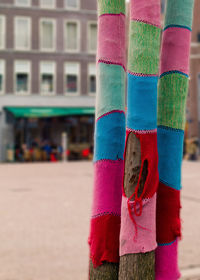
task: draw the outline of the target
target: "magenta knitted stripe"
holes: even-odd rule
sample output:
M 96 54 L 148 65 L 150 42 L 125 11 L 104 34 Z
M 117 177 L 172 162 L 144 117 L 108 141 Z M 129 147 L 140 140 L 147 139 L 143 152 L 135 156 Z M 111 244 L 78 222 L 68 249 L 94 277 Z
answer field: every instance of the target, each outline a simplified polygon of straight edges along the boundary
M 189 65 L 190 45 L 191 33 L 188 29 L 173 27 L 171 27 L 166 30 L 163 34 L 163 42 L 161 52 L 161 56 L 160 75 L 166 72 L 177 71 L 185 73 L 185 74 L 189 75 Z
M 131 20 L 135 20 L 150 24 L 158 27 L 161 27 L 160 20 L 160 1 L 156 0 L 146 1 L 148 0 L 134 0 L 134 5 L 133 3 L 130 7 L 130 16 Z
M 114 64 L 122 65 L 125 70 L 126 62 L 126 58 L 125 47 L 126 43 L 125 38 L 125 17 L 123 14 L 109 15 L 111 14 L 108 15 L 100 16 L 99 19 L 98 40 L 99 44 L 98 43 L 97 60 L 98 62 L 101 61 L 109 63 Z
M 115 213 L 115 215 L 120 215 L 121 213 L 122 186 L 123 170 L 123 160 L 112 161 L 108 160 L 101 161 L 97 161 L 94 165 L 94 189 L 93 200 L 92 213 L 92 217 L 97 216 L 104 213 Z

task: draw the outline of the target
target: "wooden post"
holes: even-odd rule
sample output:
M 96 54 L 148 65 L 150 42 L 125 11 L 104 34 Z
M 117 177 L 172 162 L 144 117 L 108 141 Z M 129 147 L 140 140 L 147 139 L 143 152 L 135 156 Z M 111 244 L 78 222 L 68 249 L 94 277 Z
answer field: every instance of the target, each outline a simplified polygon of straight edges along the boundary
M 119 280 L 151 280 L 155 279 L 155 259 L 156 237 L 156 228 L 155 224 L 156 216 L 156 191 L 158 184 L 158 172 L 157 168 L 158 164 L 157 141 L 157 120 L 156 116 L 157 106 L 157 92 L 160 40 L 160 0 L 130 0 L 130 25 L 129 32 L 128 71 L 127 114 L 127 131 L 124 174 L 124 192 L 122 200 L 121 230 L 120 237 L 120 257 Z
M 131 279 L 138 280 L 144 279 L 147 280 L 151 280 L 155 279 L 155 251 L 150 252 L 134 254 L 128 254 L 120 257 L 120 261 L 119 276 L 119 280 L 133 280 Z M 141 164 L 141 150 L 140 143 L 134 133 L 130 133 L 127 141 L 127 145 L 125 159 L 124 189 L 127 197 L 130 197 L 135 190 L 138 181 Z M 142 174 L 142 179 L 140 185 L 138 194 L 141 195 L 143 189 L 147 174 L 147 162 L 144 166 Z
M 105 263 L 102 265 L 96 268 L 95 269 L 93 265 L 91 260 L 90 263 L 89 272 L 90 278 L 88 279 L 93 280 L 118 280 L 118 276 L 119 264 L 111 263 Z
M 183 151 L 183 147 L 185 123 L 185 116 L 189 78 L 189 60 L 193 13 L 194 0 L 166 0 L 166 11 L 162 39 L 161 55 L 160 72 L 160 76 L 158 88 L 158 127 L 157 131 L 158 139 L 159 165 L 159 177 L 160 181 L 157 193 L 157 222 L 156 226 L 157 232 L 157 240 L 158 246 L 156 250 L 156 279 L 180 279 L 180 274 L 178 264 L 178 244 L 181 233 L 181 223 L 180 212 L 181 204 L 180 200 L 182 184 L 181 183 L 181 170 Z
M 126 68 L 125 11 L 125 0 L 98 0 L 98 41 L 97 64 L 97 86 L 96 118 L 94 152 L 94 197 L 93 202 L 89 242 L 90 248 L 90 259 L 89 276 L 90 280 L 117 280 L 119 267 L 119 241 L 122 191 L 123 171 L 123 159 L 125 140 L 125 88 Z

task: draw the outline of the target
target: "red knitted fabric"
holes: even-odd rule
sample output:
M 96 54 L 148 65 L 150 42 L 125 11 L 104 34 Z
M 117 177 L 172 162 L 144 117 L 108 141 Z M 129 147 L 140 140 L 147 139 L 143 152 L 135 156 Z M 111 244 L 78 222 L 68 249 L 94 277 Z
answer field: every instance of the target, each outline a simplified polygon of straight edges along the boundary
M 159 185 L 157 193 L 157 213 L 156 222 L 157 238 L 157 242 L 162 244 L 167 243 L 173 242 L 176 238 L 181 236 L 181 231 L 180 210 L 181 206 L 180 201 L 180 191 L 179 191 L 167 186 L 160 182 Z
M 121 219 L 120 216 L 108 215 L 103 215 L 105 216 L 100 216 L 96 218 L 91 219 L 91 225 L 89 241 L 90 249 L 90 257 L 93 263 L 94 267 L 101 266 L 104 261 L 114 263 L 118 263 L 119 261 L 119 243 L 120 223 Z
M 158 185 L 159 181 L 158 166 L 158 162 L 157 141 L 157 134 L 156 132 L 148 133 L 136 132 L 134 131 L 135 136 L 139 139 L 141 147 L 141 165 L 140 174 L 137 187 L 136 188 L 135 192 L 129 199 L 133 198 L 135 195 L 135 199 L 138 201 L 145 198 L 149 198 L 153 197 L 153 196 L 157 190 Z M 139 183 L 142 175 L 143 166 L 145 161 L 149 162 L 148 163 L 148 172 L 144 187 L 143 193 L 141 195 L 139 199 L 138 200 L 137 192 L 139 187 Z M 126 132 L 126 142 L 127 144 L 128 137 L 131 132 L 132 131 L 128 130 Z M 122 194 L 125 196 L 125 193 Z M 125 148 L 125 152 L 126 154 L 126 150 Z M 123 187 L 123 191 L 124 193 L 124 189 Z

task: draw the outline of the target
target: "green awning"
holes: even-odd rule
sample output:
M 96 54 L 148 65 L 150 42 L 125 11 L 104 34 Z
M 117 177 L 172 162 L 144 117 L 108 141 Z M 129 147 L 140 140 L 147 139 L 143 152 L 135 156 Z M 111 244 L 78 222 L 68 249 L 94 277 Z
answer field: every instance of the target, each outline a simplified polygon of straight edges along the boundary
M 61 116 L 80 115 L 94 115 L 95 113 L 95 108 L 93 107 L 72 107 L 68 108 L 60 107 L 6 107 L 3 109 L 5 109 L 11 113 L 17 118 L 33 118 L 52 117 Z

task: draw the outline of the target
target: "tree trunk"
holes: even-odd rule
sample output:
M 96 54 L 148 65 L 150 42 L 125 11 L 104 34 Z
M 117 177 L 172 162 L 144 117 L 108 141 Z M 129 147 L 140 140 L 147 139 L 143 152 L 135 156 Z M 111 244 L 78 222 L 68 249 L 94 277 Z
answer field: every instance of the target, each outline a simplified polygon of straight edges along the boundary
M 128 254 L 120 257 L 119 280 L 139 280 L 143 279 L 147 280 L 151 280 L 155 279 L 155 251 L 146 253 Z M 124 187 L 124 190 L 127 197 L 130 197 L 134 192 L 138 181 L 141 164 L 141 150 L 140 143 L 138 139 L 134 134 L 135 133 L 130 133 L 127 142 L 125 161 Z M 147 175 L 147 161 L 143 168 L 142 175 L 142 180 L 140 181 L 140 185 L 138 195 L 141 195 Z
M 155 251 L 151 252 L 125 255 L 120 258 L 120 262 L 119 279 L 122 280 L 144 280 L 142 279 L 149 280 L 154 280 L 155 278 Z
M 94 268 L 94 267 L 91 260 L 90 261 L 90 265 L 89 270 L 90 280 L 118 280 L 118 274 L 119 264 L 111 263 L 105 263 L 102 265 L 96 268 Z
M 96 118 L 94 145 L 95 149 L 94 154 L 94 190 L 91 222 L 89 242 L 90 246 L 90 260 L 89 274 L 90 280 L 117 280 L 119 267 L 119 241 L 121 214 L 122 185 L 123 177 L 123 158 L 125 142 L 125 100 L 126 54 L 125 25 L 126 21 L 125 12 L 125 0 L 98 0 L 98 41 L 97 64 L 97 77 L 98 85 L 97 89 Z

